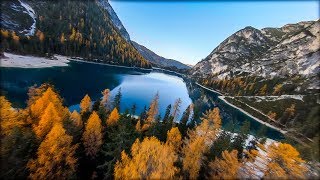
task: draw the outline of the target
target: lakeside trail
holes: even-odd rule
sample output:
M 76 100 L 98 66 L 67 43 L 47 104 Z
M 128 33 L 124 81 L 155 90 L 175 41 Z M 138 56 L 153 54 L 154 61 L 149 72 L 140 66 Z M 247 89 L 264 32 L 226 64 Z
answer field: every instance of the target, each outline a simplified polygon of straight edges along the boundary
M 225 96 L 220 92 L 209 88 L 199 84 L 200 83 L 196 83 L 198 86 L 209 91 L 219 94 L 218 98 L 230 106 L 236 109 L 250 117 L 256 121 L 271 128 L 280 132 L 283 134 L 285 134 L 288 132 L 286 131 L 281 129 L 266 122 L 262 120 L 255 117 L 243 109 L 229 102 L 224 98 L 227 96 Z M 255 108 L 254 110 L 256 110 Z

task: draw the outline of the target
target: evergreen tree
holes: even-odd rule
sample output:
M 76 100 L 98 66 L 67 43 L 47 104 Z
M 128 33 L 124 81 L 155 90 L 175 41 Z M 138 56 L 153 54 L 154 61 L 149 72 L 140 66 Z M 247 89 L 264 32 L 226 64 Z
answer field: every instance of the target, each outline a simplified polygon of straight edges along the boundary
M 163 123 L 168 123 L 171 111 L 171 104 L 169 104 L 166 108 L 165 114 L 163 118 Z
M 117 94 L 116 94 L 114 99 L 113 106 L 114 108 L 118 108 L 117 109 L 120 113 L 120 106 L 122 94 L 121 93 L 121 88 L 119 88 Z

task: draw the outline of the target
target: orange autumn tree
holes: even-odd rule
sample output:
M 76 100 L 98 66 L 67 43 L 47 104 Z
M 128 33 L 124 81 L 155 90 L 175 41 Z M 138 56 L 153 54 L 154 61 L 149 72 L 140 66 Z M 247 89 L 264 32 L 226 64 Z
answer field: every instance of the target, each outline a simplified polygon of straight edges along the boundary
M 212 144 L 216 138 L 221 126 L 221 122 L 220 113 L 218 108 L 213 108 L 215 109 L 207 111 L 201 119 L 203 121 L 192 131 L 188 131 L 189 138 L 185 138 L 184 145 L 182 150 L 183 156 L 183 168 L 185 175 L 192 179 L 196 179 L 198 177 L 200 169 L 204 161 L 204 153 L 208 152 Z
M 22 123 L 19 123 L 17 119 L 18 113 L 12 108 L 11 104 L 4 96 L 0 96 L 0 115 L 1 131 L 1 135 L 4 135 L 9 133 L 13 127 L 14 127 L 21 124 Z
M 115 179 L 172 179 L 179 170 L 174 164 L 177 160 L 178 157 L 171 147 L 165 144 L 160 142 L 157 138 L 153 137 L 147 137 L 141 142 L 137 139 L 131 148 L 131 157 L 129 157 L 123 150 L 121 156 L 121 160 L 117 162 L 114 169 L 114 173 Z
M 90 111 L 91 105 L 91 99 L 88 94 L 86 94 L 83 99 L 82 99 L 80 103 L 81 113 L 84 113 Z
M 267 166 L 264 172 L 265 177 L 263 178 L 270 179 L 276 178 L 293 179 L 301 179 L 305 178 L 305 174 L 307 171 L 306 165 L 304 163 L 305 161 L 300 158 L 300 155 L 298 151 L 293 147 L 289 144 L 283 143 L 273 143 L 266 149 L 267 155 L 267 157 L 265 157 L 265 161 L 267 162 Z
M 99 152 L 102 144 L 103 144 L 102 137 L 102 128 L 101 121 L 98 115 L 95 111 L 93 111 L 88 120 L 86 125 L 84 133 L 82 138 L 85 149 L 86 155 L 91 157 L 92 159 L 96 157 L 98 152 Z
M 222 157 L 221 159 L 216 157 L 216 159 L 215 160 L 210 162 L 209 165 L 210 170 L 208 179 L 235 179 L 239 178 L 238 176 L 238 172 L 240 168 L 241 164 L 238 159 L 238 151 L 236 150 L 232 150 L 231 152 L 225 151 L 222 152 Z
M 154 123 L 156 115 L 158 114 L 159 98 L 159 93 L 157 92 L 150 105 L 145 122 L 142 127 L 142 130 L 147 130 L 151 125 L 152 124 Z
M 78 145 L 72 145 L 72 136 L 67 135 L 62 125 L 58 123 L 54 125 L 50 132 L 45 139 L 40 145 L 37 152 L 37 158 L 29 161 L 27 166 L 30 171 L 29 179 L 33 179 L 68 179 L 72 178 L 76 171 L 77 161 L 75 157 L 75 151 Z
M 37 98 L 33 104 L 31 104 L 30 109 L 31 114 L 32 118 L 34 118 L 38 120 L 40 119 L 44 112 L 44 111 L 50 103 L 51 102 L 58 113 L 60 117 L 64 119 L 69 113 L 68 108 L 62 106 L 62 100 L 57 93 L 55 93 L 51 87 L 48 87 L 46 91 L 42 93 L 41 97 Z
M 40 120 L 38 124 L 37 125 L 35 124 L 33 125 L 33 129 L 36 135 L 39 139 L 42 139 L 48 134 L 55 123 L 62 123 L 62 120 L 54 106 L 52 102 L 51 101 L 45 110 L 43 115 L 42 115 Z
M 114 108 L 112 112 L 110 114 L 107 120 L 107 124 L 108 126 L 112 126 L 116 124 L 118 121 L 120 116 L 118 112 L 117 108 Z
M 169 146 L 173 147 L 177 153 L 181 146 L 182 141 L 181 143 L 182 138 L 181 134 L 178 128 L 179 127 L 175 127 L 173 128 L 169 131 L 167 133 L 167 137 L 166 144 Z
M 79 128 L 82 128 L 83 127 L 83 123 L 81 119 L 81 115 L 75 110 L 71 113 L 70 118 L 71 122 L 72 120 L 73 125 Z

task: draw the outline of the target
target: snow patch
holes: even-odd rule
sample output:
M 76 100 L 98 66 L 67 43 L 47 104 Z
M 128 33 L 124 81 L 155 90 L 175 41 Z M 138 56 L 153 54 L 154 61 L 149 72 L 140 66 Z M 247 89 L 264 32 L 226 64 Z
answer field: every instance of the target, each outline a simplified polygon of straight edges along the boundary
M 29 5 L 25 3 L 20 0 L 19 1 L 22 7 L 23 7 L 27 10 L 22 12 L 29 14 L 28 15 L 33 19 L 33 23 L 30 28 L 31 29 L 26 29 L 20 32 L 21 33 L 25 33 L 26 36 L 33 36 L 35 32 L 36 26 L 36 14 L 34 10 Z

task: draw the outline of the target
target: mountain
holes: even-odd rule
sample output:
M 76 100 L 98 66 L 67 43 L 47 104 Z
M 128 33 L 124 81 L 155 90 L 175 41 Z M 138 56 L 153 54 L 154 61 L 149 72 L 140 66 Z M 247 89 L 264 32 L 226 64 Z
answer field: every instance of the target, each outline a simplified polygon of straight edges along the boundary
M 109 0 L 98 0 L 98 4 L 102 7 L 109 13 L 111 20 L 116 28 L 117 28 L 122 37 L 126 39 L 126 41 L 132 44 L 139 52 L 143 57 L 155 66 L 163 68 L 180 69 L 190 69 L 190 67 L 178 61 L 171 59 L 167 59 L 156 54 L 152 51 L 144 46 L 130 40 L 130 38 L 129 34 L 126 30 L 120 19 L 119 19 L 117 15 L 108 1 Z
M 125 38 L 127 42 L 130 42 L 130 36 L 126 29 L 123 25 L 122 23 L 115 12 L 112 7 L 109 3 L 108 0 L 97 0 L 98 4 L 102 7 L 109 13 L 110 17 L 111 20 L 113 24 L 119 31 L 119 32 L 123 38 Z
M 290 79 L 290 77 L 305 77 L 305 81 L 309 81 L 308 86 L 309 89 L 319 88 L 318 76 L 320 71 L 319 64 L 320 66 L 320 33 L 319 35 L 320 24 L 319 20 L 315 21 L 307 21 L 286 25 L 280 28 L 264 28 L 260 30 L 252 27 L 246 27 L 233 34 L 216 47 L 206 58 L 196 64 L 191 70 L 191 74 L 195 76 L 214 75 L 218 78 L 222 79 L 237 74 L 246 74 L 264 77 L 266 78 L 281 77 Z
M 166 68 L 167 67 L 175 67 L 179 69 L 190 69 L 190 66 L 184 64 L 176 60 L 171 59 L 167 59 L 154 53 L 154 52 L 150 50 L 144 46 L 137 43 L 133 41 L 132 42 L 134 46 L 140 53 L 143 57 L 153 64 L 157 66 Z
M 28 1 L 14 0 L 12 1 L 5 1 L 1 3 L 1 9 L 3 10 L 1 14 L 1 52 L 6 51 L 22 54 L 31 54 L 41 56 L 49 56 L 53 54 L 58 54 L 75 57 L 80 57 L 86 60 L 112 64 L 129 66 L 151 68 L 150 64 L 136 49 L 131 43 L 129 35 L 118 19 L 116 15 L 107 1 L 80 0 L 78 1 L 67 0 L 63 1 L 51 1 L 47 0 L 37 1 Z

